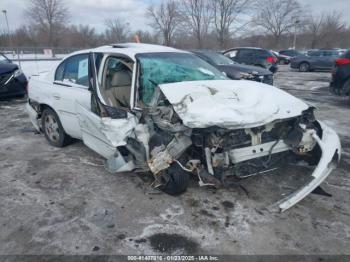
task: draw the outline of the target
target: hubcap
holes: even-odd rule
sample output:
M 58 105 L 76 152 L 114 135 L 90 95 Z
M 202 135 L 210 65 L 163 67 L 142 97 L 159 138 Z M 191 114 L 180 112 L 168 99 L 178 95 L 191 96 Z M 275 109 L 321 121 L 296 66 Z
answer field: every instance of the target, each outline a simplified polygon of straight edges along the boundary
M 54 142 L 58 142 L 59 140 L 59 127 L 57 122 L 55 118 L 51 115 L 46 115 L 45 120 L 45 131 L 50 140 Z

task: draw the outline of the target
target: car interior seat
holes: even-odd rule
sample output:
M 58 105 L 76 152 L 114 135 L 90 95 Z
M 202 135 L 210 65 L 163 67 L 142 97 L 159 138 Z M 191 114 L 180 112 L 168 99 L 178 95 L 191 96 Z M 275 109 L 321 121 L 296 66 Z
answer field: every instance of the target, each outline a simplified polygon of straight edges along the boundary
M 115 106 L 124 107 L 130 108 L 130 95 L 132 80 L 132 74 L 131 70 L 126 67 L 122 68 L 119 68 L 117 71 L 111 70 L 108 72 L 108 76 L 106 80 L 105 90 L 105 94 L 107 99 L 111 106 Z

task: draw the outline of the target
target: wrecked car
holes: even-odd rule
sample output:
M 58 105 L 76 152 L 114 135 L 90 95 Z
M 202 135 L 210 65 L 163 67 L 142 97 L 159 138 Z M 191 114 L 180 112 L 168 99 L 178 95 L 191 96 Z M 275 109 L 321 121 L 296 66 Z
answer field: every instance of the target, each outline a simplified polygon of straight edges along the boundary
M 336 166 L 340 158 L 341 148 L 337 134 L 325 124 L 315 119 L 313 107 L 277 88 L 261 83 L 244 80 L 231 80 L 211 65 L 191 53 L 163 46 L 139 44 L 116 44 L 77 52 L 64 59 L 53 71 L 31 78 L 29 85 L 29 98 L 27 109 L 31 120 L 36 129 L 44 134 L 50 144 L 59 147 L 67 145 L 73 138 L 82 140 L 84 144 L 105 158 L 105 166 L 108 171 L 115 173 L 131 171 L 136 172 L 150 172 L 154 178 L 153 187 L 158 188 L 171 195 L 176 195 L 186 190 L 191 174 L 198 178 L 200 186 L 209 186 L 220 187 L 229 184 L 230 179 L 241 179 L 266 172 L 285 154 L 291 154 L 316 166 L 310 180 L 299 190 L 277 204 L 282 212 L 294 205 L 318 187 Z

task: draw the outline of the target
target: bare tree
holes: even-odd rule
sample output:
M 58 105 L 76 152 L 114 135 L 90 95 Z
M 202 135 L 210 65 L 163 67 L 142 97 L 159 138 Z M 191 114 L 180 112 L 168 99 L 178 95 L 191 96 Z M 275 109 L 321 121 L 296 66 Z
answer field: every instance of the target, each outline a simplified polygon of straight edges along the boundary
M 213 18 L 213 10 L 210 5 L 210 0 L 182 0 L 181 13 L 185 21 L 185 25 L 190 27 L 197 41 L 197 47 L 202 49 L 203 45 L 203 39 L 208 33 L 209 28 Z
M 235 31 L 239 30 L 242 26 L 238 26 L 239 20 L 240 15 L 244 13 L 247 9 L 251 1 L 249 0 L 212 0 L 212 7 L 214 14 L 214 21 L 215 31 L 217 35 L 217 39 L 221 48 L 225 47 L 227 41 L 233 32 L 233 26 L 236 25 Z
M 32 23 L 43 30 L 47 31 L 48 37 L 48 43 L 51 47 L 54 43 L 54 39 L 57 32 L 64 24 L 69 18 L 68 8 L 63 0 L 30 0 L 27 8 L 26 13 Z
M 126 40 L 130 38 L 130 26 L 128 22 L 122 22 L 121 19 L 118 18 L 114 19 L 108 19 L 104 22 L 107 27 L 105 34 L 106 40 L 111 43 L 114 42 L 118 43 L 119 42 L 123 42 L 128 41 Z
M 179 10 L 178 6 L 178 2 L 175 0 L 166 0 L 161 2 L 160 6 L 151 6 L 147 9 L 147 13 L 150 17 L 152 21 L 150 25 L 154 27 L 159 33 L 161 33 L 164 39 L 164 44 L 168 46 L 172 45 L 172 39 L 176 30 L 181 22 Z
M 342 14 L 334 11 L 334 12 L 327 14 L 325 17 L 321 32 L 322 36 L 323 47 L 331 47 L 335 44 L 339 43 L 340 42 L 338 38 L 341 34 L 346 28 L 346 23 L 344 22 Z
M 311 15 L 309 19 L 306 20 L 305 25 L 305 33 L 307 33 L 309 35 L 310 39 L 310 48 L 314 49 L 321 38 L 322 29 L 323 23 L 324 25 L 325 16 L 324 14 L 318 15 L 320 16 Z
M 300 5 L 297 0 L 258 0 L 256 6 L 257 10 L 257 14 L 255 18 L 253 18 L 253 23 L 258 26 L 264 29 L 268 33 L 272 35 L 274 39 L 274 43 L 275 47 L 279 46 L 280 39 L 282 35 L 291 31 L 291 29 L 295 27 L 299 17 L 302 10 Z

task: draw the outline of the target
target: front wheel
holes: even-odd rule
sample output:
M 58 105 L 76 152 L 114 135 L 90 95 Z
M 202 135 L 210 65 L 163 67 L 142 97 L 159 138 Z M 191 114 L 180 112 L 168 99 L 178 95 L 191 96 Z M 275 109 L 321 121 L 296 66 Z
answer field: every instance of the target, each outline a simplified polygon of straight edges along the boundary
M 310 65 L 308 63 L 304 62 L 300 64 L 299 67 L 299 71 L 302 72 L 308 72 L 310 69 Z
M 41 116 L 42 122 L 42 128 L 46 138 L 49 143 L 53 146 L 58 147 L 62 147 L 68 144 L 71 140 L 71 139 L 65 132 L 60 121 L 58 115 L 51 109 L 47 108 L 43 110 L 42 117 Z
M 162 183 L 162 185 L 158 188 L 161 190 L 166 193 L 170 195 L 178 195 L 182 193 L 187 189 L 189 182 L 189 173 L 185 171 L 176 163 L 172 163 L 170 167 L 166 170 L 162 171 L 162 174 L 160 174 L 160 179 Z

